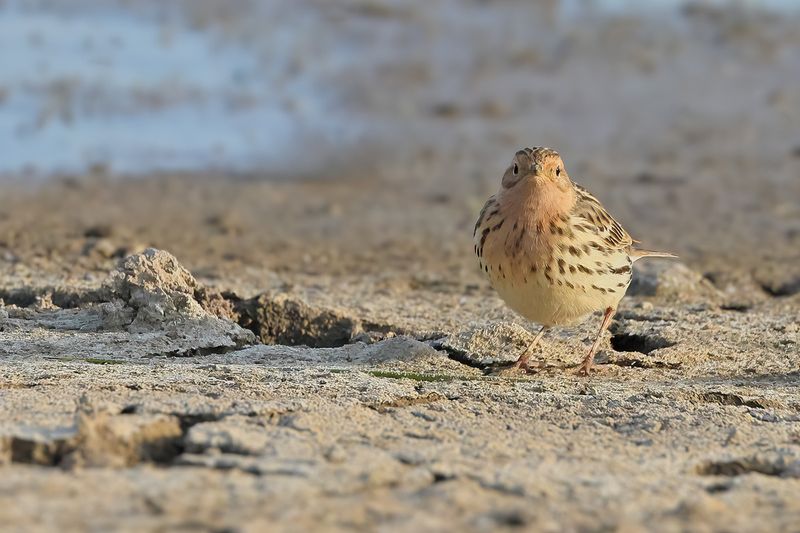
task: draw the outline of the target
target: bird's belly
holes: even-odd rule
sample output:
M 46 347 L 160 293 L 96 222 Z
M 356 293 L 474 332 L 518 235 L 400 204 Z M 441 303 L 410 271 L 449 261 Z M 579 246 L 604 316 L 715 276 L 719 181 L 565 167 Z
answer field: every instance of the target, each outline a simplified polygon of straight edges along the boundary
M 622 268 L 628 261 L 627 255 L 589 273 L 578 271 L 570 273 L 569 269 L 562 273 L 556 267 L 546 272 L 540 270 L 535 273 L 529 270 L 524 273 L 508 267 L 504 269 L 506 276 L 490 275 L 490 281 L 502 299 L 515 311 L 527 319 L 540 324 L 550 326 L 571 324 L 579 321 L 587 315 L 596 311 L 602 311 L 609 307 L 616 308 L 628 287 L 631 278 L 629 269 L 618 273 L 613 273 L 612 268 Z
M 563 228 L 554 223 L 522 224 L 513 221 L 513 215 L 502 216 L 497 207 L 489 202 L 476 226 L 474 236 L 474 247 L 480 266 L 501 298 L 515 311 L 527 319 L 548 326 L 573 324 L 592 312 L 616 307 L 630 284 L 632 262 L 626 250 L 610 246 L 594 232 L 585 230 L 583 221 Z
M 598 308 L 595 302 L 584 294 L 568 291 L 561 287 L 550 285 L 546 280 L 542 281 L 529 279 L 522 283 L 512 283 L 507 279 L 494 282 L 493 285 L 498 294 L 510 308 L 527 319 L 540 324 L 550 326 L 572 324 Z

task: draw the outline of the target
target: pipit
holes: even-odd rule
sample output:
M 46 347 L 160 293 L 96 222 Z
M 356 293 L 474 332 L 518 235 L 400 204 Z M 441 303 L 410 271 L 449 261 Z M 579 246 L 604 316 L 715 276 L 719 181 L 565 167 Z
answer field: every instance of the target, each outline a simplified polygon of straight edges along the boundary
M 500 190 L 489 198 L 481 211 L 474 230 L 474 248 L 481 268 L 503 300 L 518 314 L 543 326 L 513 366 L 530 372 L 529 357 L 548 328 L 577 323 L 591 313 L 602 311 L 603 317 L 599 332 L 579 369 L 579 374 L 588 375 L 602 337 L 631 281 L 633 263 L 644 257 L 676 257 L 672 254 L 634 248 L 636 242 L 587 190 L 572 182 L 558 153 L 550 148 L 534 147 L 518 151 L 503 175 Z

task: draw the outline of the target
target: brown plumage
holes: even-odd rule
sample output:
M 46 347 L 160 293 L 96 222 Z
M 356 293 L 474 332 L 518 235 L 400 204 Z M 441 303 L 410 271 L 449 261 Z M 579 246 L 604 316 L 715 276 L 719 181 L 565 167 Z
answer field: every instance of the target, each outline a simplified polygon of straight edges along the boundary
M 624 229 L 587 190 L 571 181 L 558 153 L 548 148 L 526 148 L 517 152 L 503 176 L 499 191 L 488 200 L 481 211 L 473 233 L 475 250 L 481 269 L 487 274 L 492 285 L 509 306 L 524 317 L 542 325 L 542 329 L 515 364 L 526 371 L 531 351 L 547 329 L 553 326 L 573 324 L 594 311 L 604 311 L 604 317 L 598 335 L 579 371 L 587 376 L 601 338 L 631 281 L 633 263 L 643 257 L 676 257 L 671 254 L 634 248 L 634 241 Z

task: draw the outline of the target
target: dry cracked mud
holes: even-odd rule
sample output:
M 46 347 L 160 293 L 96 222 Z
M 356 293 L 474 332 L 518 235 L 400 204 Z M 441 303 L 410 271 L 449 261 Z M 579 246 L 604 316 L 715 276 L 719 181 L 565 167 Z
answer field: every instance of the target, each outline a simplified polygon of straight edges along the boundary
M 533 375 L 497 372 L 533 337 L 527 327 L 480 291 L 458 286 L 438 289 L 436 301 L 417 299 L 429 286 L 407 288 L 403 300 L 413 302 L 414 313 L 360 307 L 371 283 L 339 292 L 339 306 L 284 287 L 245 298 L 202 284 L 167 251 L 149 249 L 123 259 L 107 277 L 70 294 L 45 285 L 3 291 L 9 299 L 0 310 L 0 463 L 2 492 L 13 495 L 14 504 L 0 507 L 0 522 L 16 529 L 184 529 L 225 530 L 370 529 L 489 530 L 522 528 L 540 530 L 657 529 L 661 530 L 792 529 L 800 516 L 800 400 L 797 363 L 798 329 L 795 317 L 769 310 L 729 310 L 707 298 L 714 287 L 681 264 L 638 272 L 637 284 L 651 289 L 627 299 L 598 358 L 598 372 L 587 380 L 573 375 L 581 352 L 587 348 L 593 324 L 559 332 L 543 341 L 540 372 Z M 450 301 L 462 322 L 436 312 Z

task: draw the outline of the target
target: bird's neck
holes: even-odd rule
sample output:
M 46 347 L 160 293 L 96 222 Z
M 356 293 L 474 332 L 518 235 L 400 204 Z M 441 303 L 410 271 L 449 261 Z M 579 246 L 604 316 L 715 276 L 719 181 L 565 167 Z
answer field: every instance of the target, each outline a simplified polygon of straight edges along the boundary
M 525 219 L 532 225 L 539 223 L 546 225 L 552 220 L 569 214 L 574 207 L 576 200 L 576 193 L 570 183 L 563 184 L 545 183 L 528 180 L 519 183 L 511 189 L 504 190 L 500 201 L 504 208 L 518 217 Z

